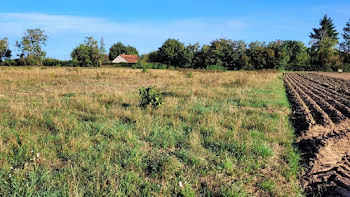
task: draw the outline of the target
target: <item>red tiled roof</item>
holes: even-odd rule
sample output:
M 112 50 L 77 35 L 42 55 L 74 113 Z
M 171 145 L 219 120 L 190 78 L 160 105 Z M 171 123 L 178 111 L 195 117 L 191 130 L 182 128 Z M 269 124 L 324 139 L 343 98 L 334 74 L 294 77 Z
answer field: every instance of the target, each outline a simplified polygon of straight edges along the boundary
M 125 59 L 128 63 L 137 63 L 138 59 L 138 56 L 134 55 L 120 55 L 121 57 Z

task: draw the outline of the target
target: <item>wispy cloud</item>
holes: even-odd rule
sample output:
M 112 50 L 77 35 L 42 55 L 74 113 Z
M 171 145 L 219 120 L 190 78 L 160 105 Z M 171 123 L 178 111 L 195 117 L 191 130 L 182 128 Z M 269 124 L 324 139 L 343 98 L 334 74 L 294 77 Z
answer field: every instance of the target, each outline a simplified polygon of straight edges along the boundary
M 179 39 L 185 42 L 197 42 L 206 43 L 214 39 L 221 37 L 226 37 L 230 38 L 237 37 L 249 25 L 241 19 L 217 19 L 199 18 L 183 20 L 167 21 L 160 20 L 158 21 L 136 21 L 132 22 L 114 21 L 103 18 L 86 17 L 63 15 L 54 15 L 39 13 L 0 13 L 0 34 L 8 37 L 13 40 L 19 40 L 25 29 L 32 28 L 41 28 L 45 30 L 49 36 L 49 40 L 47 48 L 49 55 L 61 58 L 68 58 L 70 53 L 66 51 L 72 49 L 76 45 L 86 36 L 92 35 L 98 37 L 104 37 L 108 46 L 118 41 L 122 41 L 126 43 L 135 45 L 142 53 L 147 52 L 152 49 L 156 49 L 165 39 L 170 37 Z

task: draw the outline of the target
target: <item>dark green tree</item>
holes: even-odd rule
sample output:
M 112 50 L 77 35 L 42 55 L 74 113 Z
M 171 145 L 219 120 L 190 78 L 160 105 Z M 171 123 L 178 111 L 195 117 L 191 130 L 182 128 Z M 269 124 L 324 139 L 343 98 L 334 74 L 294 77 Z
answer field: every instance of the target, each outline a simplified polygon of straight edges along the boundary
M 159 62 L 158 52 L 156 51 L 152 51 L 151 53 L 150 51 L 148 58 L 148 62 Z
M 332 19 L 326 15 L 324 15 L 324 16 L 320 21 L 320 23 L 319 23 L 321 27 L 317 28 L 313 28 L 313 32 L 310 33 L 310 38 L 311 38 L 313 42 L 313 46 L 315 46 L 317 47 L 322 40 L 327 37 L 334 40 L 338 41 L 338 36 L 339 34 L 336 29 Z
M 311 58 L 312 70 L 317 70 L 317 71 L 321 70 L 325 71 L 329 71 L 333 70 L 334 71 L 338 70 L 341 63 L 341 59 L 338 52 L 334 47 L 337 43 L 338 42 L 334 39 L 328 37 L 324 37 L 319 43 L 318 47 L 312 47 L 311 50 L 310 54 Z
M 343 32 L 342 34 L 343 40 L 340 44 L 340 49 L 344 58 L 344 62 L 346 63 L 350 63 L 350 18 L 349 21 L 345 24 L 347 25 L 343 28 Z
M 193 68 L 205 68 L 209 65 L 210 59 L 210 51 L 211 47 L 208 45 L 203 45 L 196 54 L 193 59 Z
M 103 48 L 102 44 L 99 46 L 97 41 L 92 37 L 87 37 L 84 42 L 85 43 L 81 44 L 76 48 L 72 51 L 71 55 L 72 59 L 74 62 L 78 62 L 80 66 L 88 67 L 91 66 L 101 66 L 101 59 L 105 58 L 104 57 L 101 48 Z
M 186 48 L 185 54 L 184 59 L 185 57 L 185 63 L 184 67 L 187 68 L 193 68 L 194 60 L 196 57 L 199 51 L 200 47 L 199 43 L 195 43 L 194 45 L 189 44 Z
M 185 66 L 187 62 L 186 58 L 187 52 L 185 45 L 181 42 L 175 39 L 169 39 L 164 42 L 164 44 L 158 49 L 157 53 L 160 63 L 162 63 L 173 66 L 177 67 L 181 67 Z
M 273 58 L 271 63 L 275 69 L 285 70 L 289 62 L 290 58 L 287 47 L 284 41 L 280 40 L 276 40 L 278 41 L 273 41 L 268 44 L 267 49 L 273 50 Z
M 139 53 L 135 47 L 128 45 L 126 51 L 126 53 L 124 54 L 131 55 L 139 55 Z
M 139 54 L 136 48 L 131 46 L 127 46 L 120 42 L 117 43 L 113 45 L 112 46 L 109 51 L 109 58 L 111 61 L 115 59 L 117 57 L 122 54 L 131 55 L 137 55 Z
M 199 68 L 203 68 L 209 65 L 223 66 L 224 67 L 231 70 L 238 70 L 249 66 L 249 57 L 245 54 L 247 49 L 246 43 L 243 41 L 234 41 L 227 39 L 220 39 L 214 41 L 209 45 L 202 46 L 202 49 L 197 52 L 197 56 L 194 60 L 194 67 Z
M 335 28 L 335 26 L 332 19 L 325 15 L 320 22 L 321 28 L 313 28 L 313 32 L 310 34 L 310 38 L 312 38 L 312 46 L 310 50 L 311 62 L 313 70 L 336 70 L 340 64 L 340 57 L 335 47 L 338 43 L 338 33 Z
M 306 70 L 308 67 L 310 63 L 310 58 L 308 53 L 308 49 L 304 44 L 303 42 L 297 41 L 288 40 L 283 42 L 286 48 L 289 58 L 288 64 L 286 69 L 289 70 Z
M 247 53 L 250 58 L 250 62 L 252 65 L 252 67 L 250 68 L 259 69 L 270 69 L 274 68 L 275 56 L 275 51 L 272 49 L 267 47 L 265 42 L 261 42 L 255 41 L 256 42 L 252 42 L 249 44 L 249 48 L 247 52 Z

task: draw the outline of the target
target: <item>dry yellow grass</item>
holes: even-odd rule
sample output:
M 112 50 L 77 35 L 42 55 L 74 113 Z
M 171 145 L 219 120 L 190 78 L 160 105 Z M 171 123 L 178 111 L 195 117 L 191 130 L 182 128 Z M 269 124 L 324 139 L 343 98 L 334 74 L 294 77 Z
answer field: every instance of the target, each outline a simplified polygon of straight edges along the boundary
M 11 194 L 26 195 L 32 192 L 41 195 L 54 194 L 66 196 L 99 195 L 147 195 L 166 196 L 179 194 L 184 196 L 203 195 L 226 195 L 291 196 L 300 194 L 297 178 L 298 166 L 298 157 L 292 146 L 294 136 L 288 121 L 289 106 L 284 91 L 280 73 L 268 71 L 252 72 L 216 72 L 189 70 L 149 70 L 145 73 L 135 69 L 109 68 L 87 69 L 79 68 L 1 67 L 0 72 L 0 119 L 0 163 L 2 183 L 0 194 Z M 148 108 L 144 110 L 138 107 L 139 97 L 137 88 L 152 86 L 165 94 L 165 104 L 157 109 Z M 184 187 L 179 187 L 179 181 L 183 183 Z M 17 186 L 10 186 L 15 182 L 19 182 Z M 36 157 L 35 153 L 40 153 L 40 157 Z

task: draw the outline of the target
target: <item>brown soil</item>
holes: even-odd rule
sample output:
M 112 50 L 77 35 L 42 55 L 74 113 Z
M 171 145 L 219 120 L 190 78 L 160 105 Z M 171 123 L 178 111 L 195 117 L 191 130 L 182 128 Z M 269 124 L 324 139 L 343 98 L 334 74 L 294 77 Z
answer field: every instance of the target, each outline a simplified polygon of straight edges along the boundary
M 307 73 L 289 73 L 284 75 L 285 84 L 289 100 L 292 106 L 293 111 L 291 120 L 296 129 L 298 137 L 297 142 L 307 167 L 303 174 L 301 182 L 308 196 L 318 195 L 325 196 L 350 196 L 350 81 L 342 78 L 334 78 L 323 74 Z
M 350 80 L 350 73 L 338 73 L 322 72 L 318 72 L 318 74 L 319 74 L 331 77 L 344 79 L 346 80 Z

